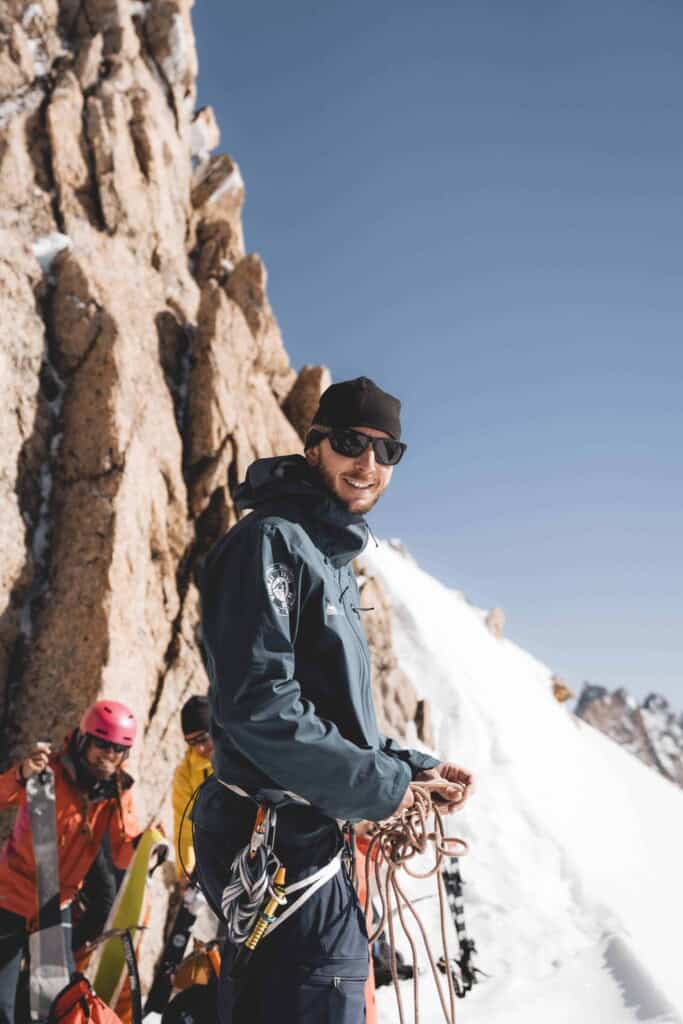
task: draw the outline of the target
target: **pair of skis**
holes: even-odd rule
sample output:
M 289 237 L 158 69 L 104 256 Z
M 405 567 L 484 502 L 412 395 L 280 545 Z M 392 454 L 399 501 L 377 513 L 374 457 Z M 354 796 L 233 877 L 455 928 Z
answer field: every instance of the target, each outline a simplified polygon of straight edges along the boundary
M 60 909 L 60 893 L 54 774 L 48 766 L 43 771 L 30 777 L 25 783 L 35 859 L 38 896 L 38 930 L 29 935 L 29 950 L 31 966 L 30 981 L 30 1012 L 32 1021 L 41 1021 L 48 1017 L 52 1003 L 70 981 L 70 956 L 71 934 L 70 916 Z
M 26 790 L 36 867 L 38 898 L 38 930 L 29 936 L 30 972 L 29 988 L 31 1021 L 37 1022 L 46 1020 L 55 999 L 71 981 L 71 925 L 69 912 L 61 910 L 54 773 L 48 767 L 27 779 Z M 134 856 L 122 882 L 102 935 L 94 944 L 96 951 L 87 973 L 97 994 L 110 1006 L 115 1006 L 127 975 L 130 979 L 132 1011 L 135 1024 L 142 1022 L 142 997 L 132 933 L 139 927 L 144 910 L 146 886 L 155 867 L 164 859 L 167 848 L 166 839 L 157 831 L 149 828 L 140 838 Z

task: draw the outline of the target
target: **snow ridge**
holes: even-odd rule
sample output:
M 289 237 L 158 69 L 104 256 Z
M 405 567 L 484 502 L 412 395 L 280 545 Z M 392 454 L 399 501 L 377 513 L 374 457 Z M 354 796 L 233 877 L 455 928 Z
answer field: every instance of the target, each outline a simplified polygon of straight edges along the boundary
M 476 964 L 491 976 L 467 997 L 460 1018 L 469 1024 L 611 1024 L 683 1022 L 683 982 L 679 962 L 678 924 L 683 918 L 683 886 L 679 864 L 683 863 L 683 793 L 559 705 L 551 694 L 551 670 L 509 640 L 494 638 L 483 624 L 481 611 L 428 575 L 392 545 L 384 543 L 364 556 L 363 572 L 380 577 L 394 608 L 394 645 L 402 668 L 434 710 L 439 756 L 459 762 L 478 774 L 478 791 L 463 812 L 449 821 L 452 832 L 470 841 L 471 853 L 462 861 L 468 929 L 478 946 Z M 422 1020 L 441 1020 L 435 993 L 425 977 L 421 1008 Z M 381 1021 L 394 1021 L 396 1012 L 392 994 L 384 988 L 377 993 Z M 423 918 L 438 935 L 436 901 L 425 900 Z M 425 887 L 413 882 L 408 890 L 419 896 Z

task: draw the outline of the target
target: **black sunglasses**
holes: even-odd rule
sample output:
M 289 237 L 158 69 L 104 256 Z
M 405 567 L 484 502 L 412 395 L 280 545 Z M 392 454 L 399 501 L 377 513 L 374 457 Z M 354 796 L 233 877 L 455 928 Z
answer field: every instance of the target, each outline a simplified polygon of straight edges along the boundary
M 209 733 L 205 731 L 195 736 L 185 736 L 186 743 L 190 746 L 198 746 L 205 743 L 210 737 Z
M 383 438 L 373 437 L 359 431 L 349 428 L 337 428 L 328 432 L 313 430 L 309 432 L 306 443 L 306 447 L 311 447 L 320 443 L 323 439 L 327 438 L 332 448 L 336 453 L 349 458 L 357 458 L 372 445 L 376 460 L 381 465 L 393 466 L 399 463 L 407 447 L 404 443 L 390 438 Z
M 129 750 L 128 746 L 108 741 L 92 734 L 88 734 L 88 737 L 97 748 L 101 750 L 110 750 L 117 754 L 120 754 Z

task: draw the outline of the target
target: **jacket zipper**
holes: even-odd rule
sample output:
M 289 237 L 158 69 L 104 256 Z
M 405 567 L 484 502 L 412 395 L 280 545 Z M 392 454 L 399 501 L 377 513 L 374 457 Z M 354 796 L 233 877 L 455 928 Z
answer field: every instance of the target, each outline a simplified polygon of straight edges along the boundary
M 341 601 L 346 619 L 348 620 L 360 651 L 361 657 L 361 662 L 365 669 L 365 685 L 361 685 L 361 695 L 365 718 L 364 727 L 376 727 L 376 716 L 371 701 L 371 665 L 367 648 L 367 643 L 363 632 L 359 613 L 356 608 L 352 607 L 347 615 L 347 605 L 344 599 L 349 587 L 342 589 L 341 570 L 337 570 L 337 578 Z

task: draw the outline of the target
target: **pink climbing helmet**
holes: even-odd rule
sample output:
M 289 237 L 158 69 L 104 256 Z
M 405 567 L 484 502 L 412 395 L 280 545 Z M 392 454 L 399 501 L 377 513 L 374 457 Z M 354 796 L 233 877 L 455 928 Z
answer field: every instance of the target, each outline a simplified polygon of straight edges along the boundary
M 82 735 L 89 735 L 100 738 L 110 743 L 120 745 L 128 748 L 132 746 L 136 737 L 137 727 L 136 719 L 130 708 L 120 702 L 108 700 L 99 700 L 86 709 L 80 723 L 80 731 Z

